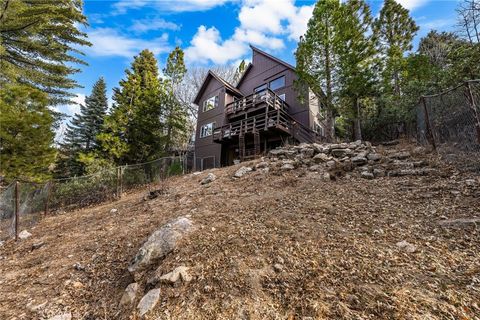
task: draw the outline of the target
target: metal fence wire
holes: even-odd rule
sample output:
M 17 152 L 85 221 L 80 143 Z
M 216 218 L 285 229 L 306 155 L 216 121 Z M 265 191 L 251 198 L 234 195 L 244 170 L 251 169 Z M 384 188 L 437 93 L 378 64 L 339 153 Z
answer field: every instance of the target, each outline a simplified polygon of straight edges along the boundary
M 432 145 L 441 156 L 447 161 L 453 164 L 463 171 L 471 171 L 480 172 L 480 80 L 471 80 L 444 92 L 434 95 L 422 96 L 417 109 L 417 140 L 422 143 Z
M 5 188 L 0 195 L 0 241 L 12 237 L 17 236 L 20 231 L 30 228 L 43 216 L 55 211 L 68 211 L 107 201 L 118 199 L 124 193 L 152 183 L 161 183 L 169 177 L 184 174 L 187 170 L 186 157 L 166 157 L 146 163 L 108 168 L 91 175 L 51 180 L 43 184 L 21 181 L 15 181 Z

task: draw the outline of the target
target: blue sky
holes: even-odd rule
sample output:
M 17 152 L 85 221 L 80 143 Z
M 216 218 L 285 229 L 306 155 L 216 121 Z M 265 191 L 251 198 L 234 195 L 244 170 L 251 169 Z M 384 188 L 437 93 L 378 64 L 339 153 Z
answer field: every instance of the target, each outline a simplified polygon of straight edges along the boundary
M 84 87 L 73 91 L 77 95 L 76 102 L 83 102 L 84 97 L 89 94 L 93 84 L 101 75 L 106 79 L 109 97 L 136 54 L 147 47 L 154 52 L 162 69 L 169 52 L 177 45 L 185 49 L 187 66 L 207 66 L 215 64 L 236 64 L 243 59 L 249 60 L 251 53 L 247 44 L 252 44 L 292 64 L 295 64 L 293 54 L 299 36 L 304 32 L 315 2 L 315 0 L 130 0 L 102 1 L 98 0 L 85 0 L 84 11 L 90 24 L 85 30 L 94 46 L 84 49 L 86 62 L 90 65 L 81 67 L 82 71 L 73 77 Z M 452 30 L 455 23 L 457 1 L 397 0 L 410 10 L 420 29 L 414 44 L 431 29 L 444 30 Z M 384 1 L 367 0 L 376 16 Z M 63 112 L 70 115 L 78 111 L 79 106 L 73 105 L 58 108 Z

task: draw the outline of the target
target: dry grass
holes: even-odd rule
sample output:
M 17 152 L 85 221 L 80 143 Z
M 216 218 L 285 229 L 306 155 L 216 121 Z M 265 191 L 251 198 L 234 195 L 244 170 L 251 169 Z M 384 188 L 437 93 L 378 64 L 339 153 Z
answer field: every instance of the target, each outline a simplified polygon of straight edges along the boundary
M 182 264 L 190 267 L 195 279 L 190 284 L 174 287 L 162 285 L 161 302 L 148 318 L 158 319 L 480 319 L 480 235 L 476 228 L 450 229 L 438 227 L 438 221 L 445 218 L 480 217 L 480 188 L 465 186 L 466 177 L 448 172 L 444 176 L 338 180 L 334 182 L 324 182 L 319 174 L 296 171 L 285 173 L 253 173 L 236 181 L 231 178 L 237 166 L 214 171 L 219 179 L 203 187 L 198 183 L 205 174 L 174 178 L 170 181 L 167 194 L 144 202 L 146 191 L 128 195 L 120 201 L 63 215 L 48 217 L 31 230 L 32 238 L 19 243 L 7 242 L 0 250 L 0 319 L 36 319 L 49 316 L 65 310 L 72 311 L 75 319 L 131 319 L 131 310 L 118 310 L 118 303 L 125 287 L 134 280 L 127 270 L 128 263 L 149 234 L 167 221 L 182 215 L 190 215 L 198 228 L 179 248 L 141 277 L 142 288 L 149 289 L 144 282 L 158 265 L 164 273 Z M 402 251 L 395 244 L 404 239 L 418 248 L 413 254 Z M 274 271 L 273 264 L 282 262 L 283 272 Z M 32 243 L 45 242 L 40 249 L 32 250 Z M 45 306 L 34 312 L 31 308 L 45 302 Z M 110 208 L 118 208 L 118 213 L 110 214 Z

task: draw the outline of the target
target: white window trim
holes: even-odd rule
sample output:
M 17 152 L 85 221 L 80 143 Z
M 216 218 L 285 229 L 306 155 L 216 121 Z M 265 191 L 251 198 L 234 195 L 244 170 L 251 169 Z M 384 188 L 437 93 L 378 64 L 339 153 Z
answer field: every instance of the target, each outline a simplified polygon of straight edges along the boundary
M 205 138 L 213 135 L 213 132 L 215 128 L 215 122 L 210 122 L 205 124 L 200 127 L 199 138 Z M 211 133 L 209 134 L 204 135 L 202 134 L 203 132 L 203 128 L 208 126 L 211 125 L 212 125 Z
M 218 99 L 219 101 L 218 95 L 213 95 L 215 96 L 212 96 L 203 101 L 202 112 L 207 112 L 215 109 L 218 105 Z M 214 107 L 210 109 L 206 110 L 206 106 L 208 101 L 213 98 L 214 98 Z

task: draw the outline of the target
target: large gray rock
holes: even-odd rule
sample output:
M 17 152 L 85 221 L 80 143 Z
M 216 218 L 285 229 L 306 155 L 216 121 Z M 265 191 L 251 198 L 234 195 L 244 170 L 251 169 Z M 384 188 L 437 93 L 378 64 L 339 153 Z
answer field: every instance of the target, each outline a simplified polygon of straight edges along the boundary
M 342 158 L 344 157 L 352 154 L 352 150 L 348 148 L 339 148 L 335 149 L 332 149 L 331 152 L 332 155 L 337 158 Z
M 313 161 L 316 163 L 320 163 L 325 162 L 331 160 L 331 157 L 330 157 L 324 153 L 319 153 L 313 157 Z
M 202 185 L 208 184 L 214 181 L 215 179 L 216 181 L 216 175 L 212 173 L 209 173 L 201 182 Z
M 359 166 L 363 165 L 367 163 L 367 158 L 366 158 L 362 156 L 354 156 L 356 157 L 352 157 L 351 160 L 353 164 Z
M 157 259 L 162 258 L 175 249 L 179 241 L 189 233 L 194 230 L 193 222 L 186 217 L 181 217 L 163 226 L 152 234 L 142 246 L 128 268 L 129 271 L 133 273 L 146 267 L 153 263 Z
M 269 151 L 269 155 L 276 156 L 286 155 L 285 154 L 285 150 L 283 149 L 274 149 Z
M 137 306 L 138 314 L 141 318 L 142 317 L 154 308 L 157 304 L 159 300 L 160 296 L 160 288 L 150 290 L 145 296 L 144 295 Z
M 370 179 L 374 179 L 374 174 L 370 172 L 366 171 L 364 171 L 361 173 L 361 177 L 365 179 L 372 180 Z
M 307 158 L 311 158 L 314 154 L 315 153 L 314 149 L 309 147 L 305 147 L 300 150 L 300 152 L 303 156 Z
M 371 153 L 367 155 L 367 159 L 370 160 L 374 161 L 378 161 L 382 159 L 382 156 L 380 154 L 376 153 Z
M 33 235 L 26 230 L 21 231 L 18 235 L 18 238 L 22 240 L 24 240 L 32 236 Z
M 235 178 L 239 178 L 252 171 L 252 169 L 251 167 L 247 167 L 243 166 L 237 170 L 234 175 Z
M 124 294 L 123 294 L 120 302 L 120 306 L 129 306 L 133 304 L 137 297 L 137 295 L 139 287 L 138 283 L 130 283 L 125 290 Z
M 410 153 L 406 151 L 401 151 L 403 152 L 398 152 L 390 155 L 390 158 L 394 159 L 403 160 L 411 157 L 411 155 Z

